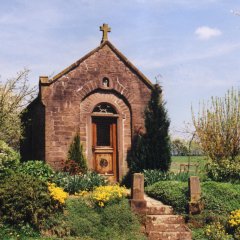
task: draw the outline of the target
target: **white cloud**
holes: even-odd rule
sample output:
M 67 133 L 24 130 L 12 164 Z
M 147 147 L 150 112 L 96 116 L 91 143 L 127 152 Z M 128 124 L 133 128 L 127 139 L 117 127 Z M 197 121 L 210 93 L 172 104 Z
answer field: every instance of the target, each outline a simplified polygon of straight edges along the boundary
M 215 28 L 211 28 L 207 26 L 200 26 L 202 27 L 198 27 L 195 31 L 196 36 L 197 35 L 199 39 L 203 40 L 207 40 L 213 37 L 220 36 L 222 33 L 219 29 Z
M 181 64 L 185 64 L 200 60 L 205 60 L 213 58 L 217 59 L 219 57 L 233 53 L 240 49 L 240 43 L 229 43 L 231 42 L 223 44 L 215 45 L 214 47 L 210 47 L 205 49 L 193 49 L 190 51 L 185 52 L 183 51 L 177 52 L 173 55 L 163 56 L 161 58 L 152 56 L 148 58 L 149 57 L 141 58 L 133 58 L 132 62 L 142 69 L 150 70 L 159 68 L 175 66 Z

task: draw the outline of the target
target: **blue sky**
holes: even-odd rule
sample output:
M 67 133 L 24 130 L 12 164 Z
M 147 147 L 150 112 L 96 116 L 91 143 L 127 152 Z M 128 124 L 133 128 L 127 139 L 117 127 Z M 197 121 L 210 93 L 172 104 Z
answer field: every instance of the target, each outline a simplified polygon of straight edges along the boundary
M 108 23 L 112 30 L 108 39 L 138 68 L 153 82 L 157 78 L 163 88 L 171 123 L 171 133 L 178 136 L 185 122 L 191 122 L 191 104 L 197 113 L 199 101 L 208 100 L 212 96 L 223 96 L 230 87 L 240 87 L 240 0 L 234 0 L 124 0 L 120 1 L 114 0 L 14 0 L 0 0 L 0 72 L 2 81 L 13 76 L 25 67 L 31 70 L 30 76 L 31 84 L 37 85 L 39 76 L 44 75 L 53 76 L 99 45 L 101 40 L 101 33 L 98 27 L 104 23 Z

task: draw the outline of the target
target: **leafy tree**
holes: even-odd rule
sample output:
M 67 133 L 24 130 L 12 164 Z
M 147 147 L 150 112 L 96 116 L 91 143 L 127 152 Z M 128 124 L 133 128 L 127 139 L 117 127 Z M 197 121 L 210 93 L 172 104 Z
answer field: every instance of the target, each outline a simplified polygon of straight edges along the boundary
M 161 89 L 159 85 L 155 84 L 151 94 L 151 98 L 145 111 L 145 126 L 146 130 L 145 139 L 145 144 L 147 156 L 146 160 L 146 169 L 159 169 L 162 171 L 168 171 L 170 167 L 171 159 L 171 150 L 169 133 L 169 129 L 170 121 L 167 115 L 167 112 L 165 108 L 165 103 L 161 97 Z
M 81 172 L 86 172 L 87 170 L 86 158 L 85 158 L 83 150 L 83 147 L 80 142 L 80 137 L 78 133 L 74 138 L 73 141 L 70 146 L 68 153 L 68 159 L 69 161 L 73 161 L 77 163 L 79 168 Z
M 12 147 L 18 148 L 20 139 L 22 135 L 22 128 L 20 119 L 20 115 L 23 110 L 28 104 L 35 97 L 36 89 L 35 87 L 31 87 L 29 83 L 28 78 L 29 70 L 25 69 L 18 73 L 16 77 L 8 79 L 4 83 L 0 82 L 0 140 L 4 141 Z
M 216 97 L 212 97 L 210 104 L 207 105 L 203 102 L 202 108 L 199 112 L 196 118 L 192 110 L 192 115 L 193 121 L 200 144 L 203 150 L 213 161 L 218 162 L 224 159 L 227 159 L 231 161 L 235 160 L 240 153 L 240 91 L 232 89 L 227 92 L 224 98 Z
M 188 149 L 187 144 L 184 140 L 178 139 L 174 139 L 171 143 L 171 147 L 172 153 L 173 155 L 182 156 L 187 156 L 188 154 Z

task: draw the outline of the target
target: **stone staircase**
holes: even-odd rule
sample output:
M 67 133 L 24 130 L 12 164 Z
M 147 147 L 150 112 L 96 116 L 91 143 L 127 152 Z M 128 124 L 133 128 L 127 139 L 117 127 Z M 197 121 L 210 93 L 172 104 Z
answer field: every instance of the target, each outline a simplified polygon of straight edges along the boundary
M 147 203 L 146 215 L 145 228 L 145 232 L 149 240 L 192 240 L 192 235 L 190 229 L 186 225 L 183 217 L 178 215 L 174 215 L 172 207 L 163 204 L 159 201 L 153 199 L 145 195 L 144 194 L 144 199 Z

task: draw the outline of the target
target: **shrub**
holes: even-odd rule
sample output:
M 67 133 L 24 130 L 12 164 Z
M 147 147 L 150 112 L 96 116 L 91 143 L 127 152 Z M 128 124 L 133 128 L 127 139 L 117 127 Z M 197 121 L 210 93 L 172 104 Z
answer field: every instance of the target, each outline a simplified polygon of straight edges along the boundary
M 48 185 L 48 189 L 50 193 L 50 195 L 57 203 L 61 205 L 64 204 L 66 199 L 67 199 L 68 195 L 68 193 L 64 192 L 64 190 L 62 188 L 58 187 L 55 186 L 57 185 L 53 183 L 49 183 Z
M 80 142 L 80 137 L 78 133 L 74 138 L 73 141 L 70 146 L 68 153 L 68 160 L 72 160 L 76 162 L 78 165 L 81 172 L 84 173 L 87 171 L 87 167 L 86 160 L 85 155 L 84 157 L 83 147 Z
M 223 215 L 228 215 L 230 212 L 240 208 L 240 186 L 239 184 L 223 183 L 214 182 L 208 181 L 210 182 L 205 182 L 201 184 L 202 190 L 202 199 L 204 203 L 204 206 L 205 210 L 210 211 Z
M 21 240 L 36 239 L 40 236 L 39 232 L 34 229 L 28 224 L 22 225 L 24 224 L 19 224 L 18 226 L 14 226 L 6 224 L 1 224 L 0 222 L 0 239 L 3 240 Z
M 0 214 L 3 221 L 7 223 L 15 225 L 20 224 L 24 224 L 28 223 L 34 227 L 40 228 L 44 220 L 48 218 L 53 209 L 52 201 L 48 191 L 48 187 L 46 183 L 40 180 L 27 175 L 19 174 L 14 174 L 9 177 L 5 183 L 1 184 L 0 193 Z
M 205 234 L 207 238 L 207 239 L 212 240 L 233 240 L 232 236 L 227 233 L 226 232 L 224 226 L 219 223 L 220 222 L 216 222 L 211 224 L 206 227 Z
M 234 161 L 226 160 L 222 160 L 217 163 L 212 162 L 212 163 L 207 164 L 206 169 L 207 175 L 211 180 L 216 181 L 227 182 L 231 181 L 232 182 L 236 182 L 240 183 L 240 160 L 238 159 L 237 161 L 237 159 Z
M 230 227 L 235 228 L 236 228 L 240 227 L 240 209 L 237 210 L 233 211 L 232 211 L 229 217 L 229 221 L 228 222 L 230 226 Z
M 52 181 L 53 177 L 54 179 L 55 172 L 49 165 L 42 161 L 32 160 L 23 163 L 19 165 L 18 172 L 32 176 L 44 181 Z
M 104 227 L 103 229 L 104 229 L 101 233 L 101 239 L 117 239 L 121 240 L 123 239 L 130 240 L 134 240 L 132 239 L 138 240 L 143 239 L 142 233 L 141 235 L 140 232 L 140 226 L 139 221 L 136 215 L 132 213 L 127 199 L 121 199 L 119 203 L 106 206 L 102 211 L 101 216 L 101 222 Z
M 161 201 L 165 204 L 171 205 L 174 209 L 177 212 L 181 213 L 185 213 L 187 208 L 188 202 L 188 184 L 187 182 L 167 181 L 161 181 L 145 188 L 146 192 L 148 195 Z
M 66 202 L 67 220 L 71 230 L 70 230 L 72 235 L 77 236 L 88 236 L 93 237 L 98 235 L 100 228 L 99 228 L 101 220 L 99 214 L 90 207 L 81 199 L 77 198 L 78 199 L 68 199 Z
M 162 181 L 169 180 L 170 178 L 170 173 L 168 172 L 163 172 L 157 169 L 153 170 L 143 170 L 144 176 L 144 180 L 145 186 L 148 186 L 160 181 Z
M 127 195 L 126 189 L 125 187 L 121 187 L 118 185 L 114 185 L 110 186 L 102 186 L 95 188 L 92 194 L 92 198 L 94 202 L 97 206 L 103 207 L 108 204 L 117 203 L 124 197 Z
M 166 104 L 163 100 L 161 87 L 157 84 L 155 84 L 152 90 L 151 95 L 151 99 L 149 100 L 148 105 L 145 110 L 145 126 L 146 130 L 145 139 L 144 144 L 145 142 L 146 156 L 145 169 L 159 169 L 163 171 L 168 171 L 170 167 L 171 163 L 171 147 L 169 133 L 170 119 L 168 118 L 168 114 L 166 108 Z
M 80 198 L 75 198 L 73 199 L 68 199 L 66 203 L 66 210 L 67 214 L 66 217 L 69 227 L 70 226 L 72 235 L 76 236 L 85 237 L 91 237 L 92 239 L 105 240 L 105 239 L 120 240 L 124 239 L 127 240 L 137 240 L 144 239 L 140 232 L 140 225 L 138 220 L 136 216 L 132 213 L 127 200 L 123 198 L 119 203 L 106 206 L 107 207 L 99 209 L 100 208 L 93 208 Z
M 188 182 L 189 176 L 192 175 L 186 172 L 179 173 L 167 172 L 163 172 L 157 169 L 153 169 L 155 170 L 143 170 L 144 176 L 145 186 L 148 186 L 160 181 L 177 181 Z
M 71 175 L 75 175 L 81 172 L 81 170 L 78 163 L 73 160 L 67 160 L 64 164 L 64 166 L 63 171 L 69 173 Z
M 0 140 L 0 180 L 9 175 L 15 171 L 19 163 L 20 156 L 19 153 L 16 152 L 4 142 Z
M 66 191 L 71 194 L 73 194 L 77 192 L 87 190 L 85 191 L 90 191 L 94 188 L 99 186 L 106 185 L 107 182 L 105 178 L 95 172 L 88 171 L 86 174 L 76 175 L 71 175 L 67 173 L 61 173 L 61 172 L 56 174 L 54 181 L 57 185 L 61 187 Z
M 66 214 L 62 214 L 62 212 L 55 212 L 55 213 L 50 215 L 49 217 L 45 222 L 42 231 L 41 229 L 41 234 L 44 236 L 50 236 L 52 237 L 48 240 L 52 239 L 56 239 L 56 240 L 60 238 L 63 239 L 68 239 L 67 236 L 68 238 L 71 234 L 70 230 L 70 226 L 66 218 Z M 53 238 L 56 237 L 58 238 Z

